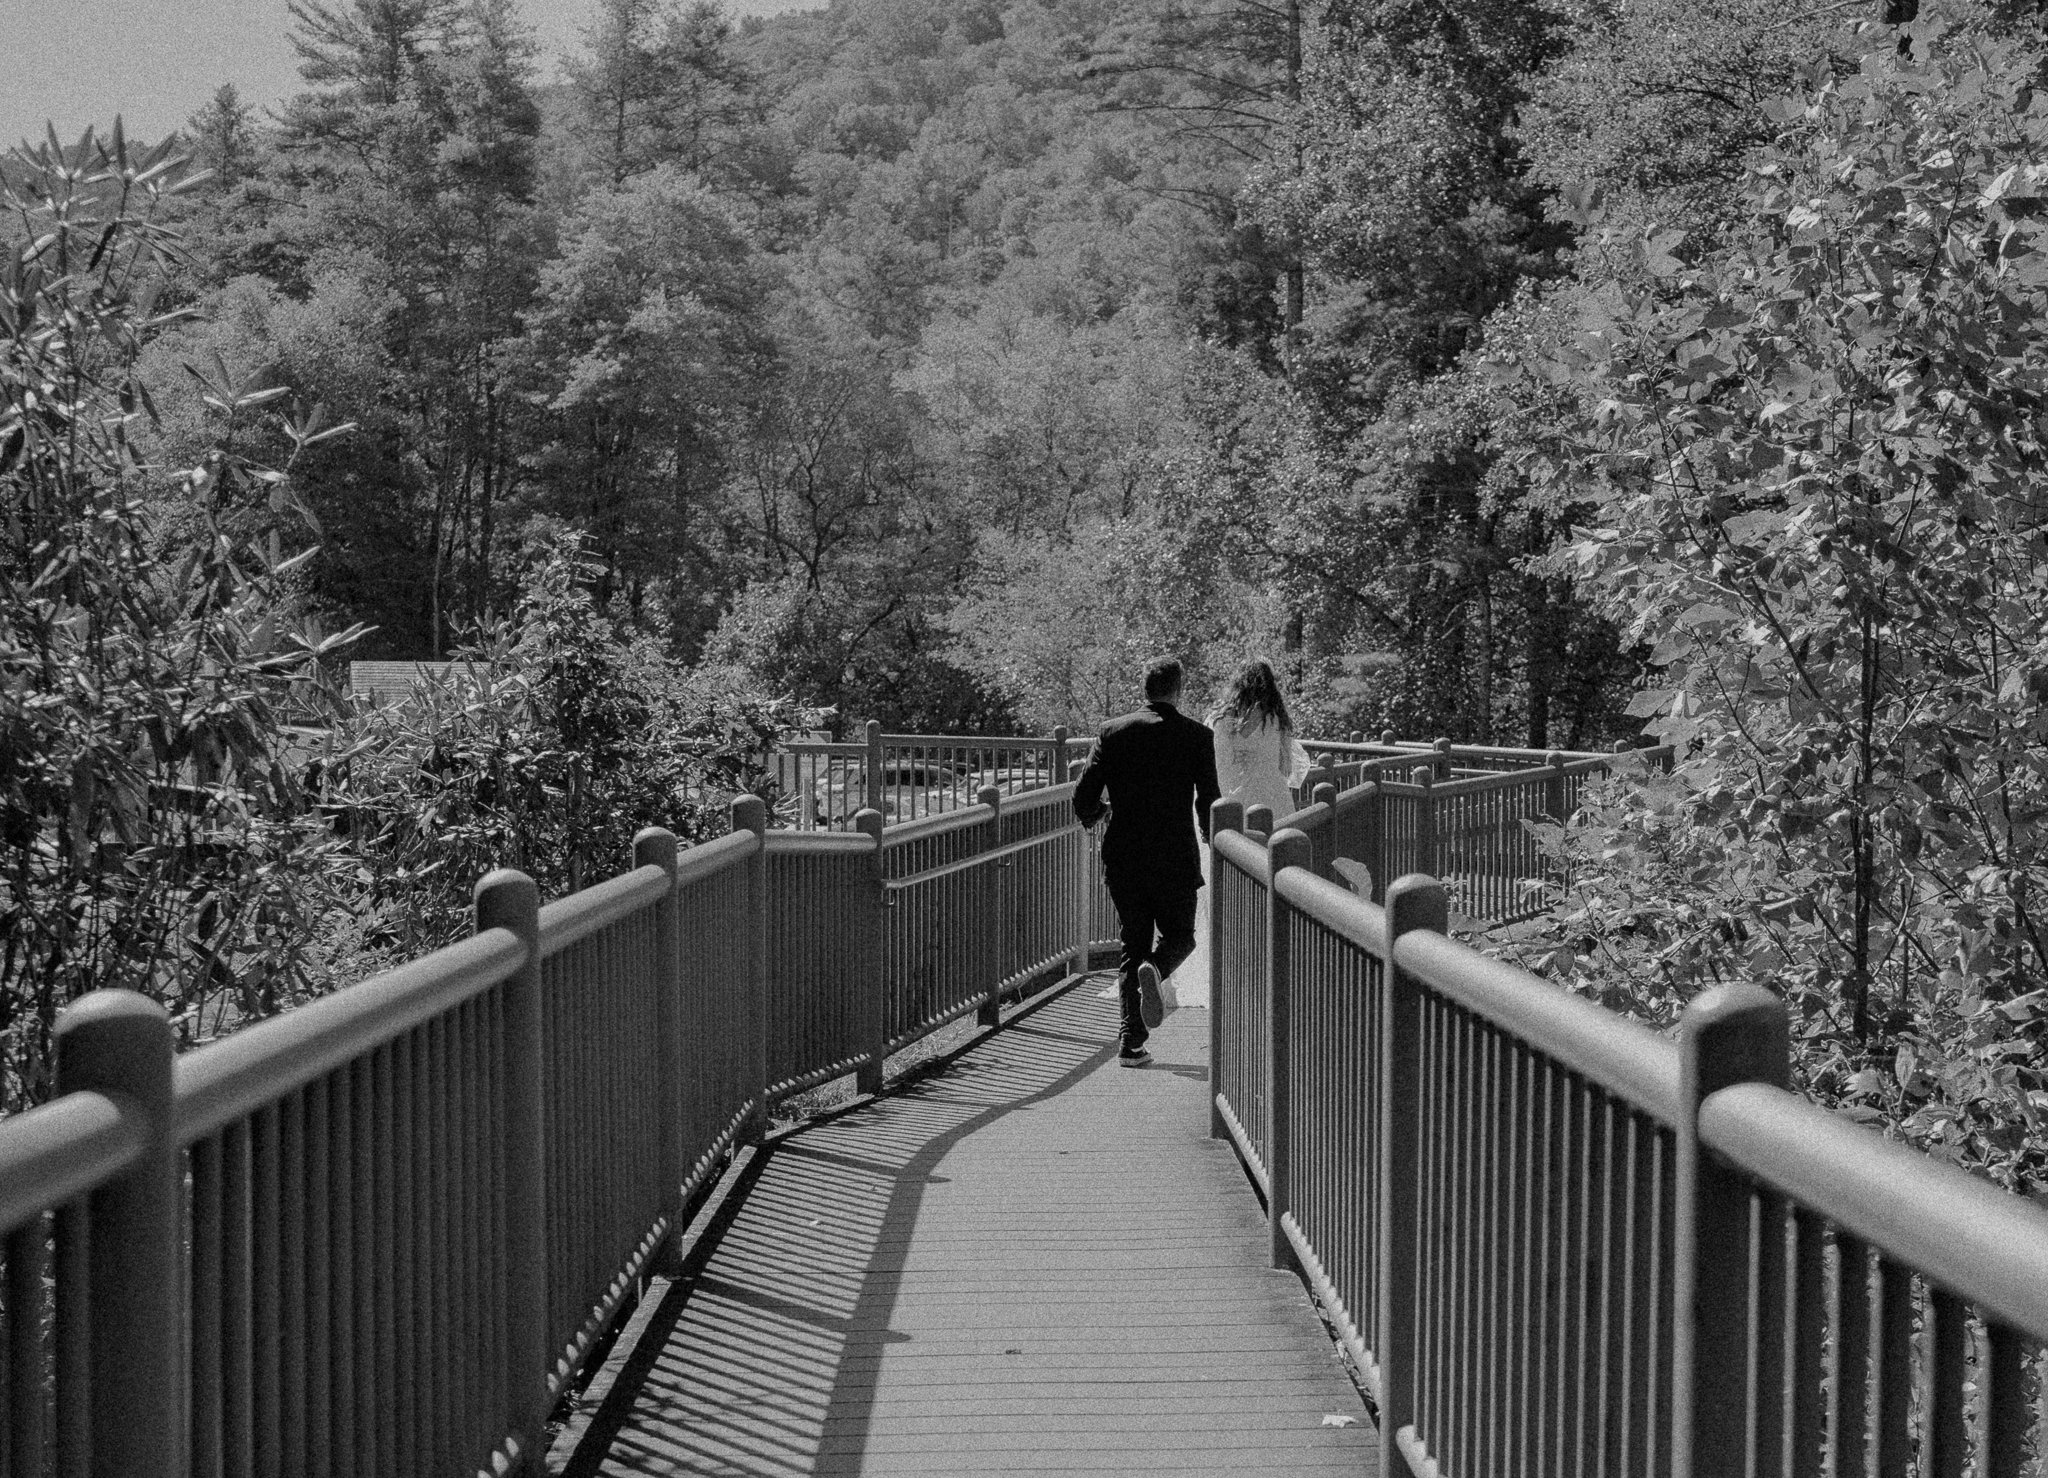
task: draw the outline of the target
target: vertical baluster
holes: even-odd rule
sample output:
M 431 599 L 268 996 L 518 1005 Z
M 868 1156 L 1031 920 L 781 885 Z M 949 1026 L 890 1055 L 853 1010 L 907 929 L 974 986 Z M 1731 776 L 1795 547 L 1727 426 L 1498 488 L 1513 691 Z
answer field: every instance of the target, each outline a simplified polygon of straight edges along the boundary
M 336 1070 L 329 1078 L 329 1207 L 331 1232 L 329 1242 L 331 1399 L 329 1411 L 332 1472 L 340 1478 L 351 1478 L 356 1472 L 355 1322 L 357 1306 L 355 1262 L 355 1145 L 354 1069 L 352 1064 Z
M 1968 1331 L 1963 1303 L 1945 1290 L 1930 1287 L 1925 1304 L 1925 1353 L 1921 1364 L 1918 1406 L 1924 1423 L 1922 1472 L 1926 1478 L 1962 1478 L 1969 1452 L 1963 1387 Z
M 1980 1478 L 2020 1478 L 2025 1464 L 2031 1414 L 2027 1397 L 2026 1344 L 2014 1328 L 1989 1320 L 1981 1366 L 1981 1434 L 1977 1462 Z
M 1486 1034 L 1482 1123 L 1484 1157 L 1481 1168 L 1482 1243 L 1485 1248 L 1481 1280 L 1482 1422 L 1480 1433 L 1481 1471 L 1501 1471 L 1505 1433 L 1501 1427 L 1501 1391 L 1506 1372 L 1503 1310 L 1504 1276 L 1510 1257 L 1506 1128 L 1510 1048 L 1504 1034 L 1490 1027 Z
M 56 1478 L 89 1478 L 92 1461 L 93 1370 L 90 1320 L 91 1222 L 83 1197 L 56 1209 L 54 1219 L 55 1263 L 54 1292 L 54 1453 Z
M 280 1325 L 280 1472 L 297 1478 L 305 1472 L 306 1332 L 305 1093 L 301 1091 L 286 1095 L 280 1106 L 280 1292 L 282 1303 Z
M 1760 1191 L 1752 1197 L 1752 1228 L 1750 1237 L 1751 1283 L 1756 1292 L 1751 1305 L 1749 1425 L 1748 1446 L 1756 1478 L 1782 1478 L 1787 1426 L 1786 1350 L 1789 1338 L 1787 1312 L 1788 1209 L 1783 1197 Z
M 419 1361 L 416 1340 L 422 1290 L 416 1275 L 416 1219 L 421 1208 L 414 1195 L 412 1170 L 416 1148 L 414 1116 L 420 1105 L 415 1093 L 414 1070 L 415 1032 L 399 1036 L 389 1047 L 392 1139 L 387 1147 L 392 1191 L 391 1211 L 394 1239 L 390 1276 L 395 1320 L 389 1358 L 393 1368 L 393 1399 L 390 1423 L 393 1428 L 393 1472 L 404 1476 L 420 1472 L 419 1388 L 426 1372 Z
M 1566 1122 L 1571 1145 L 1572 1209 L 1567 1225 L 1571 1236 L 1565 1263 L 1570 1355 L 1567 1367 L 1571 1384 L 1569 1408 L 1575 1425 L 1568 1435 L 1559 1467 L 1590 1475 L 1597 1465 L 1601 1437 L 1597 1428 L 1598 1366 L 1604 1359 L 1604 1346 L 1597 1343 L 1599 1324 L 1596 1309 L 1600 1225 L 1598 1210 L 1604 1192 L 1603 1163 L 1597 1151 L 1598 1115 L 1606 1094 L 1587 1083 L 1571 1079 L 1567 1086 L 1569 1115 Z
M 220 1478 L 224 1471 L 222 1443 L 222 1258 L 224 1235 L 221 1139 L 215 1134 L 192 1145 L 190 1155 L 190 1296 L 191 1471 L 195 1478 Z M 26 1470 L 40 1478 L 37 1467 Z
M 1653 1169 L 1650 1187 L 1652 1210 L 1647 1242 L 1651 1360 L 1644 1393 L 1651 1415 L 1647 1452 L 1652 1473 L 1678 1474 L 1676 1431 L 1682 1416 L 1673 1397 L 1679 1354 L 1679 1318 L 1677 1255 L 1680 1198 L 1677 1147 L 1654 1130 L 1649 1134 Z
M 223 1396 L 225 1472 L 232 1478 L 257 1478 L 258 1403 L 256 1321 L 262 1316 L 256 1238 L 257 1201 L 256 1130 L 252 1120 L 237 1121 L 223 1131 Z
M 1824 1462 L 1827 1307 L 1825 1252 L 1822 1222 L 1804 1210 L 1793 1212 L 1792 1305 L 1785 1362 L 1791 1395 L 1790 1420 L 1787 1427 L 1784 1466 L 1789 1478 L 1821 1478 Z
M 1530 1367 L 1530 1470 L 1543 1474 L 1562 1472 L 1565 1446 L 1565 1365 L 1552 1334 L 1565 1326 L 1565 1216 L 1571 1169 L 1569 1143 L 1571 1080 L 1556 1062 L 1544 1058 L 1538 1115 L 1539 1144 L 1536 1159 L 1541 1192 L 1534 1209 L 1534 1243 L 1536 1250 L 1536 1310 L 1528 1343 Z
M 1472 1274 L 1476 1259 L 1473 1241 L 1474 1219 L 1471 1173 L 1474 1153 L 1472 1071 L 1478 1027 L 1462 1006 L 1452 1014 L 1453 1032 L 1449 1062 L 1450 1108 L 1447 1175 L 1451 1189 L 1450 1205 L 1451 1255 L 1447 1261 L 1445 1284 L 1450 1337 L 1443 1372 L 1447 1410 L 1444 1432 L 1444 1466 L 1462 1473 L 1470 1466 L 1471 1395 L 1474 1385 L 1471 1369 L 1475 1332 L 1472 1319 Z
M 448 1273 L 449 1239 L 448 1206 L 458 1180 L 447 1129 L 452 1086 L 447 1069 L 446 1044 L 451 1021 L 447 1014 L 434 1017 L 420 1030 L 414 1063 L 415 1103 L 419 1123 L 412 1174 L 423 1202 L 418 1282 L 424 1307 L 419 1332 L 418 1368 L 423 1376 L 419 1398 L 420 1466 L 435 1475 L 453 1471 L 458 1460 L 446 1439 L 454 1368 L 449 1330 L 454 1293 Z
M 1612 1097 L 1602 1094 L 1598 1153 L 1602 1163 L 1602 1193 L 1599 1208 L 1600 1241 L 1597 1339 L 1599 1352 L 1598 1385 L 1595 1401 L 1595 1441 L 1589 1446 L 1586 1472 L 1594 1478 L 1619 1478 L 1626 1421 L 1626 1376 L 1629 1354 L 1623 1308 L 1626 1298 L 1624 1209 L 1633 1186 L 1626 1163 L 1626 1109 Z
M 306 1345 L 305 1468 L 310 1478 L 331 1478 L 332 1313 L 333 1299 L 330 1238 L 332 1221 L 330 1186 L 333 1158 L 333 1131 L 329 1080 L 321 1079 L 304 1089 L 306 1158 L 304 1166 L 306 1242 L 305 1265 Z
M 1875 1412 L 1871 1404 L 1871 1385 L 1874 1371 L 1871 1318 L 1874 1297 L 1868 1244 L 1846 1233 L 1836 1233 L 1835 1279 L 1831 1292 L 1830 1322 L 1832 1371 L 1829 1386 L 1828 1438 L 1830 1478 L 1872 1478 L 1871 1451 Z
M 282 1464 L 281 1393 L 280 1379 L 282 1258 L 279 1243 L 282 1195 L 280 1112 L 274 1104 L 259 1110 L 251 1119 L 251 1249 L 254 1263 L 250 1297 L 252 1345 L 253 1464 L 255 1473 L 264 1478 L 280 1473 Z
M 377 1318 L 380 1299 L 377 1164 L 382 1152 L 376 1133 L 378 1106 L 375 1072 L 370 1058 L 358 1058 L 350 1064 L 351 1148 L 354 1157 L 350 1241 L 354 1265 L 351 1282 L 354 1303 L 351 1321 L 354 1343 L 352 1372 L 354 1442 L 357 1478 L 381 1478 L 385 1470 L 378 1433 L 388 1428 L 380 1401 L 379 1376 L 381 1348 Z
M 1556 1336 L 1556 1361 L 1559 1365 L 1559 1451 L 1564 1470 L 1581 1467 L 1587 1444 L 1587 1384 L 1584 1371 L 1593 1352 L 1587 1349 L 1587 1308 L 1585 1227 L 1589 1200 L 1587 1128 L 1600 1090 L 1574 1076 L 1565 1099 L 1565 1134 L 1567 1173 L 1560 1253 L 1564 1273 L 1559 1290 L 1564 1309 Z
M 1912 1468 L 1912 1348 L 1914 1312 L 1910 1271 L 1880 1254 L 1877 1259 L 1877 1274 L 1872 1319 L 1875 1340 L 1876 1384 L 1872 1408 L 1875 1443 L 1875 1472 L 1878 1478 L 1905 1478 Z
M 1652 1439 L 1653 1402 L 1650 1397 L 1655 1356 L 1654 1269 L 1646 1247 L 1654 1232 L 1654 1201 L 1651 1189 L 1654 1172 L 1655 1134 L 1640 1113 L 1631 1111 L 1623 1127 L 1627 1193 L 1621 1229 L 1623 1300 L 1620 1315 L 1625 1362 L 1622 1375 L 1625 1406 L 1621 1420 L 1619 1450 L 1612 1471 L 1617 1475 L 1656 1472 Z
M 39 1216 L 8 1233 L 5 1241 L 6 1309 L 6 1385 L 5 1437 L 9 1473 L 24 1478 L 42 1478 L 48 1453 L 49 1431 L 45 1424 L 47 1357 L 44 1320 L 50 1311 L 49 1291 L 51 1218 Z

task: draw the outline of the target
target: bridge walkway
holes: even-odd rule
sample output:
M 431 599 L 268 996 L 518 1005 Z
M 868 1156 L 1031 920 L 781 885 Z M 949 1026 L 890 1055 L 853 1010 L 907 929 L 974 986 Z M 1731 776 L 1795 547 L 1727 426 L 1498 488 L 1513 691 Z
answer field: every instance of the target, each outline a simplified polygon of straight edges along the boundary
M 1378 1472 L 1377 1433 L 1295 1275 L 1266 1267 L 1263 1214 L 1230 1147 L 1208 1137 L 1207 1012 L 1176 1011 L 1153 1036 L 1154 1065 L 1136 1072 L 1114 1064 L 1114 1009 L 1099 975 L 1039 1003 L 908 1088 L 787 1136 L 758 1161 L 758 1174 L 699 1267 L 683 1274 L 628 1334 L 632 1348 L 599 1378 L 610 1385 L 565 1464 L 572 1478 L 672 1475 L 797 1475 L 1124 1472 L 1308 1474 Z

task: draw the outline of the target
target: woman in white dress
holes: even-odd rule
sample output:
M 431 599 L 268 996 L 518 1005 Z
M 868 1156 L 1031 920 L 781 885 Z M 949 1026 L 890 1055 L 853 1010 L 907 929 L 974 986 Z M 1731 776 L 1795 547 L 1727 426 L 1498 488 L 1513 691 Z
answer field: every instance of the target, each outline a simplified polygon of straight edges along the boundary
M 1310 771 L 1312 760 L 1294 734 L 1293 724 L 1270 664 L 1254 658 L 1239 669 L 1224 698 L 1206 717 L 1212 733 L 1222 798 L 1239 802 L 1247 812 L 1259 805 L 1270 807 L 1275 822 L 1295 810 L 1293 793 Z M 1210 993 L 1210 853 L 1203 849 L 1204 885 L 1197 896 L 1196 951 L 1173 974 L 1170 980 L 1179 1005 L 1208 1006 Z

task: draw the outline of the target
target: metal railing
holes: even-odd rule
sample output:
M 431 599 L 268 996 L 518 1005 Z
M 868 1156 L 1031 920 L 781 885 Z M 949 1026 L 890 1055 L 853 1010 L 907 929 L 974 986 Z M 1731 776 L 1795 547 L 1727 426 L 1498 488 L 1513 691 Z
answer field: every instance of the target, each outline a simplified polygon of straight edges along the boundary
M 544 1420 L 676 1232 L 684 1209 L 779 1099 L 846 1073 L 875 1089 L 889 1054 L 971 1009 L 991 1019 L 1001 1001 L 1114 939 L 1082 924 L 1105 916 L 1098 870 L 1064 784 L 1007 801 L 993 784 L 964 812 L 889 828 L 867 810 L 851 835 L 769 832 L 759 799 L 736 802 L 733 834 L 682 852 L 666 831 L 640 835 L 631 872 L 543 907 L 525 875 L 499 871 L 476 887 L 476 937 L 180 1057 L 162 1008 L 129 992 L 96 992 L 59 1018 L 57 1099 L 0 1123 L 0 1475 L 365 1475 L 538 1471 Z
M 1339 868 L 1299 829 L 1248 837 L 1228 804 L 1216 808 L 1214 1134 L 1234 1142 L 1266 1195 L 1273 1260 L 1302 1268 L 1378 1399 L 1386 1471 L 1424 1478 L 1763 1474 L 2011 1478 L 2042 1473 L 2048 1429 L 2038 1377 L 2048 1326 L 2048 1213 L 1790 1094 L 1783 1004 L 1756 988 L 1721 988 L 1693 1003 L 1675 1043 L 1446 937 L 1447 891 L 1421 875 L 1396 881 L 1381 908 L 1322 875 Z M 1332 826 L 1330 798 L 1309 819 Z
M 1615 756 L 1546 754 L 1541 765 L 1520 764 L 1526 752 L 1493 750 L 1465 752 L 1504 764 L 1497 770 L 1458 772 L 1452 767 L 1459 747 L 1440 744 L 1431 749 L 1316 768 L 1298 793 L 1304 808 L 1272 824 L 1306 832 L 1319 857 L 1341 855 L 1371 875 L 1370 898 L 1382 903 L 1387 880 L 1412 872 L 1436 876 L 1449 890 L 1460 923 L 1488 929 L 1537 917 L 1550 907 L 1550 870 L 1528 822 L 1565 820 L 1577 810 L 1587 779 L 1611 770 Z M 1667 761 L 1669 749 L 1634 751 L 1638 763 L 1657 764 Z M 1416 755 L 1435 757 L 1425 764 L 1413 764 Z
M 956 812 L 975 805 L 982 789 L 992 787 L 1005 796 L 1046 788 L 1068 780 L 1069 742 L 1064 727 L 1047 736 L 925 736 L 884 733 L 879 722 L 869 721 L 857 742 L 789 741 L 776 750 L 770 763 L 778 794 L 775 817 L 785 825 L 804 830 L 850 830 L 860 810 L 876 810 L 887 825 Z
M 388 1474 L 537 1469 L 545 1416 L 614 1318 L 633 1298 L 691 1201 L 778 1098 L 855 1073 L 872 1090 L 890 1053 L 1114 939 L 1114 919 L 1070 785 L 982 788 L 970 806 L 888 827 L 871 809 L 849 835 L 770 831 L 759 801 L 744 799 L 730 836 L 678 853 L 673 836 L 650 831 L 625 875 L 543 908 L 524 875 L 496 872 L 477 886 L 475 938 L 177 1059 L 164 1013 L 142 997 L 101 992 L 59 1021 L 56 1101 L 0 1123 L 0 1475 Z M 2048 1214 L 1846 1122 L 1786 1092 L 1783 1008 L 1757 990 L 1720 990 L 1695 1003 L 1676 1042 L 1446 937 L 1445 889 L 1416 875 L 1380 887 L 1384 908 L 1331 876 L 1412 844 L 1388 821 L 1387 796 L 1418 806 L 1441 845 L 1462 797 L 1514 797 L 1556 809 L 1575 762 L 1441 781 L 1326 783 L 1268 840 L 1273 818 L 1219 805 L 1212 870 L 1213 1132 L 1235 1143 L 1266 1198 L 1274 1262 L 1293 1260 L 1321 1296 L 1380 1405 L 1388 1470 L 1424 1478 L 1758 1474 L 2017 1478 L 2040 1469 L 2039 1346 L 2048 1337 Z M 1473 870 L 1507 878 L 1530 862 L 1510 846 L 1470 842 Z M 1469 823 L 1476 836 L 1515 818 L 1496 798 Z

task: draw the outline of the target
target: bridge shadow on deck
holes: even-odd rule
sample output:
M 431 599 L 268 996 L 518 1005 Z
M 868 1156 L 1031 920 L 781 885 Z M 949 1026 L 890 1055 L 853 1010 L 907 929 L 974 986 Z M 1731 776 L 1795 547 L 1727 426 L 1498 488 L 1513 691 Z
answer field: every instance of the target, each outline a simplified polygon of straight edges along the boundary
M 1295 1278 L 1266 1268 L 1258 1205 L 1226 1146 L 1207 1138 L 1206 1013 L 1177 1012 L 1154 1037 L 1155 1066 L 1133 1073 L 1113 1062 L 1114 1007 L 1086 984 L 1030 1013 L 908 1089 L 787 1138 L 772 1152 L 701 1270 L 671 1288 L 567 1472 L 572 1475 L 812 1475 L 1093 1471 L 1314 1473 L 1375 1471 L 1374 1433 Z M 1325 1415 L 1355 1417 L 1356 1426 L 1325 1426 Z

